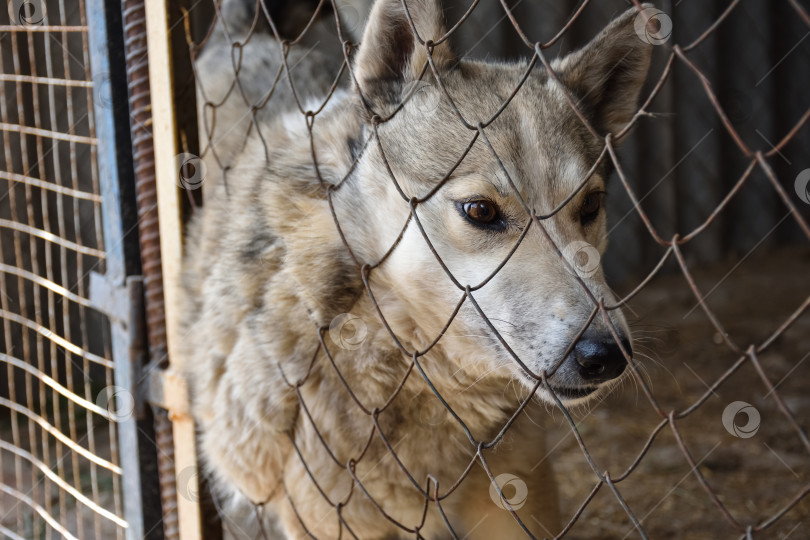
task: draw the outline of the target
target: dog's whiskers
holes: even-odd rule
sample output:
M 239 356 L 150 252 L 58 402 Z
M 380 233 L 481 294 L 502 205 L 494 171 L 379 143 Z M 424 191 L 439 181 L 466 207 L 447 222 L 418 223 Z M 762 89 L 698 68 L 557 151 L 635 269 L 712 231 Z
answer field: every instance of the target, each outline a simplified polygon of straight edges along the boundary
M 502 368 L 510 366 L 508 361 L 499 365 L 487 371 L 480 376 L 471 384 L 459 392 L 460 394 L 471 388 L 476 384 L 482 380 L 489 374 Z

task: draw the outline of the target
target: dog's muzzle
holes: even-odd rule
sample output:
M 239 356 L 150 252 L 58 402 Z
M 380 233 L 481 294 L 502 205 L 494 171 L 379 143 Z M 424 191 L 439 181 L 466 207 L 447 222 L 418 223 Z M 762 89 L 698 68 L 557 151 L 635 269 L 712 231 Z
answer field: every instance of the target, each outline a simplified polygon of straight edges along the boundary
M 627 360 L 622 351 L 622 347 L 632 359 L 632 349 L 628 338 L 621 337 L 621 348 L 609 334 L 601 335 L 583 336 L 563 363 L 564 371 L 568 373 L 562 378 L 567 382 L 555 384 L 555 377 L 551 378 L 549 382 L 555 394 L 562 400 L 580 400 L 595 394 L 604 383 L 617 379 L 623 374 L 627 366 Z
M 622 348 L 632 357 L 632 348 L 627 338 L 622 338 L 621 348 L 610 335 L 586 338 L 585 336 L 578 342 L 573 351 L 571 360 L 575 361 L 574 368 L 585 383 L 597 385 L 617 378 L 622 375 L 627 365 L 627 361 L 623 353 Z

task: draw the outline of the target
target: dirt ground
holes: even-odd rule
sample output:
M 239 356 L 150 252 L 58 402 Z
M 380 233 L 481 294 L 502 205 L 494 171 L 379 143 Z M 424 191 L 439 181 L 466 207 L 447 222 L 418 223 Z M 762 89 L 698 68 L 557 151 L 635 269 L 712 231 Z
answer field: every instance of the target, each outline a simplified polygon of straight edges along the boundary
M 774 515 L 810 484 L 810 454 L 750 362 L 746 363 L 689 416 L 675 423 L 703 476 L 736 521 L 744 525 L 757 525 Z M 639 342 L 637 351 L 647 383 L 663 411 L 682 411 L 697 401 L 737 359 L 699 307 L 683 276 L 678 273 L 655 279 L 631 302 L 634 332 Z M 693 276 L 704 294 L 719 285 L 708 297 L 708 305 L 740 348 L 764 342 L 810 295 L 810 251 L 792 251 L 762 256 L 754 255 L 734 270 L 734 262 L 700 270 Z M 636 469 L 616 486 L 651 539 L 709 539 L 740 538 L 743 534 L 729 523 L 696 478 L 668 426 L 661 431 Z M 642 391 L 630 382 L 591 412 L 581 412 L 575 417 L 586 446 L 599 468 L 617 478 L 632 464 L 661 420 Z M 805 433 L 810 426 L 810 312 L 807 308 L 790 329 L 759 357 L 765 372 Z M 557 470 L 565 520 L 570 519 L 597 481 L 560 412 L 554 415 L 551 458 Z M 604 485 L 583 512 L 568 538 L 609 540 L 640 537 L 614 495 Z M 803 539 L 810 537 L 810 494 L 765 531 L 755 534 L 755 538 Z M 725 408 L 734 401 L 748 402 L 761 414 L 759 430 L 749 438 L 736 437 L 724 428 L 722 419 Z M 746 414 L 738 415 L 736 425 L 746 425 Z

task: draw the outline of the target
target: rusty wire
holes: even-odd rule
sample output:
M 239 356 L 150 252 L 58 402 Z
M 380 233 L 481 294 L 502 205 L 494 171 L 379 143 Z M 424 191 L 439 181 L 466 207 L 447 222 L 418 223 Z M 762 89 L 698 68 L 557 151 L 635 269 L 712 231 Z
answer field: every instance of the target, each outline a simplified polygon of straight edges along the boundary
M 762 368 L 759 357 L 810 308 L 810 296 L 762 343 L 741 343 L 734 341 L 707 304 L 682 253 L 682 248 L 709 227 L 748 181 L 756 169 L 763 173 L 809 242 L 810 227 L 780 183 L 768 161 L 790 142 L 810 118 L 809 108 L 780 141 L 769 150 L 752 149 L 745 144 L 725 112 L 707 77 L 685 54 L 701 45 L 738 6 L 740 0 L 732 0 L 712 25 L 688 45 L 665 44 L 668 53 L 663 70 L 630 123 L 620 133 L 603 137 L 602 151 L 585 178 L 569 196 L 549 214 L 539 215 L 521 196 L 487 135 L 487 127 L 509 106 L 532 70 L 542 66 L 561 86 L 544 51 L 558 42 L 591 3 L 585 0 L 550 40 L 536 43 L 529 39 L 505 0 L 500 0 L 501 8 L 531 56 L 523 76 L 492 117 L 487 122 L 471 123 L 463 116 L 447 89 L 432 59 L 434 47 L 449 39 L 480 4 L 475 0 L 442 37 L 431 43 L 416 35 L 416 26 L 403 0 L 411 28 L 429 58 L 419 79 L 430 71 L 459 122 L 469 131 L 469 143 L 462 155 L 430 191 L 420 197 L 406 196 L 386 159 L 378 128 L 399 112 L 402 103 L 387 117 L 378 116 L 365 99 L 371 132 L 343 181 L 349 177 L 368 144 L 375 144 L 385 162 L 390 180 L 410 212 L 399 236 L 380 260 L 373 264 L 363 264 L 349 246 L 331 200 L 344 183 L 330 184 L 321 177 L 312 130 L 317 117 L 333 96 L 346 70 L 355 90 L 359 92 L 350 63 L 357 46 L 343 33 L 335 0 L 321 0 L 303 31 L 292 40 L 283 39 L 262 0 L 258 0 L 259 9 L 247 37 L 241 42 L 231 39 L 235 59 L 234 70 L 238 75 L 242 48 L 264 19 L 282 45 L 281 66 L 261 103 L 249 103 L 238 79 L 219 103 L 209 101 L 198 84 L 198 99 L 202 99 L 206 110 L 216 109 L 234 92 L 240 93 L 252 118 L 251 126 L 262 138 L 257 111 L 273 104 L 272 96 L 283 79 L 289 84 L 299 113 L 306 118 L 312 150 L 313 167 L 326 191 L 337 231 L 363 280 L 365 291 L 393 342 L 410 362 L 387 400 L 377 405 L 363 404 L 341 373 L 324 338 L 329 328 L 319 328 L 318 343 L 305 376 L 295 382 L 285 378 L 330 459 L 353 477 L 353 487 L 343 501 L 331 501 L 308 466 L 292 432 L 288 435 L 309 479 L 327 503 L 336 510 L 342 533 L 357 538 L 340 511 L 354 496 L 368 497 L 384 518 L 404 532 L 418 537 L 422 523 L 402 523 L 391 517 L 366 489 L 354 470 L 376 437 L 398 464 L 407 482 L 424 497 L 425 509 L 435 503 L 451 535 L 458 537 L 440 504 L 462 484 L 476 462 L 482 465 L 491 482 L 495 480 L 484 453 L 501 440 L 541 386 L 554 397 L 593 473 L 594 486 L 556 538 L 567 535 L 599 490 L 606 487 L 622 507 L 641 538 L 648 538 L 643 526 L 625 500 L 619 487 L 637 468 L 665 427 L 670 429 L 692 473 L 724 521 L 744 539 L 775 524 L 810 492 L 810 485 L 805 486 L 789 502 L 768 517 L 754 524 L 734 516 L 699 469 L 678 424 L 705 403 L 715 390 L 746 364 L 750 364 L 777 402 L 779 408 L 809 455 L 810 441 Z M 617 156 L 615 141 L 630 131 L 642 116 L 650 116 L 649 107 L 672 74 L 675 65 L 686 66 L 705 93 L 726 132 L 748 162 L 743 174 L 703 223 L 687 233 L 666 238 L 659 233 L 643 208 Z M 739 357 L 698 399 L 682 410 L 666 410 L 656 399 L 634 360 L 625 352 L 608 312 L 623 307 L 672 261 L 679 267 L 700 307 L 728 349 Z M 508 261 L 530 228 L 536 228 L 555 249 L 562 264 L 570 269 L 594 307 L 588 320 L 551 371 L 533 374 L 495 328 L 475 299 L 475 292 L 493 278 Z M 660 420 L 629 467 L 618 476 L 599 469 L 572 417 L 548 381 L 595 317 L 602 317 L 627 360 L 633 377 Z M 443 187 L 477 140 L 484 143 L 525 210 L 527 222 L 519 239 L 499 266 L 483 282 L 473 285 L 460 283 L 443 262 L 421 224 L 416 210 Z M 666 251 L 634 290 L 610 306 L 594 296 L 547 231 L 543 222 L 557 214 L 578 192 L 604 161 L 608 159 L 651 238 Z M 443 336 L 464 303 L 469 301 L 513 360 L 536 381 L 532 392 L 518 407 L 493 440 L 477 440 L 432 383 L 419 361 Z M 370 276 L 396 248 L 408 226 L 415 226 L 452 283 L 458 288 L 460 298 L 450 319 L 424 350 L 409 350 L 392 330 L 370 286 Z M 410 377 L 421 377 L 465 433 L 474 455 L 461 476 L 450 486 L 440 486 L 434 477 L 414 478 L 405 466 L 377 421 Z M 331 365 L 360 413 L 369 418 L 369 433 L 356 456 L 344 463 L 336 457 L 320 432 L 327 427 L 315 425 L 300 389 L 305 385 L 316 361 Z M 299 98 L 287 60 L 290 48 L 298 44 L 314 22 L 328 8 L 330 3 L 343 49 L 343 62 L 329 92 L 315 111 L 307 109 Z M 211 140 L 216 126 L 201 123 L 200 130 L 209 143 L 202 156 L 218 162 L 227 181 L 228 164 L 221 161 Z M 597 134 L 571 92 L 565 92 L 568 104 L 591 133 Z M 802 22 L 810 28 L 810 14 L 795 0 L 786 0 Z M 198 56 L 211 34 L 196 44 L 186 30 L 192 60 Z M 312 536 L 282 481 L 276 489 L 284 491 L 303 529 Z M 532 535 L 508 503 L 508 509 L 528 536 Z M 262 517 L 264 501 L 255 501 L 257 516 Z M 214 2 L 217 19 L 221 17 L 219 2 Z M 637 0 L 631 2 L 641 12 L 642 4 Z
M 107 321 L 90 300 L 89 273 L 101 270 L 109 260 L 102 229 L 102 184 L 97 161 L 99 149 L 94 102 L 105 102 L 103 73 L 91 73 L 88 21 L 85 1 L 56 0 L 47 2 L 27 2 L 32 21 L 19 21 L 15 16 L 21 2 L 9 2 L 0 9 L 0 211 L 0 348 L 2 433 L 0 441 L 0 533 L 7 538 L 124 538 L 127 525 L 123 507 L 121 452 L 117 440 L 117 416 L 99 404 L 97 384 L 114 388 L 114 368 Z

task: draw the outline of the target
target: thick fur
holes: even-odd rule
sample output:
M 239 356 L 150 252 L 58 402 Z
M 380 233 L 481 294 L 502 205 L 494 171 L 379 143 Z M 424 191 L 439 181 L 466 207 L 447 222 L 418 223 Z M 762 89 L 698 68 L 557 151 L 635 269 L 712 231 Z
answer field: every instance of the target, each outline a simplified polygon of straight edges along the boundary
M 379 429 L 413 478 L 425 488 L 443 493 L 459 479 L 477 452 L 415 368 L 394 400 L 387 403 L 412 363 L 397 347 L 364 289 L 359 264 L 376 265 L 399 236 L 409 214 L 408 198 L 425 196 L 458 160 L 474 133 L 462 126 L 428 69 L 418 92 L 413 91 L 428 54 L 414 37 L 399 0 L 377 0 L 353 63 L 352 89 L 338 91 L 313 123 L 313 142 L 284 80 L 253 128 L 243 119 L 247 105 L 264 96 L 279 64 L 279 45 L 268 36 L 254 37 L 242 60 L 244 94 L 227 96 L 234 73 L 227 39 L 212 39 L 196 67 L 208 100 L 226 104 L 200 114 L 217 115 L 215 142 L 206 154 L 205 207 L 189 224 L 183 283 L 183 369 L 188 382 L 202 457 L 220 492 L 265 506 L 288 538 L 338 538 L 342 527 L 334 505 L 341 502 L 340 516 L 358 538 L 413 538 L 386 519 L 364 490 L 394 519 L 413 528 L 422 522 L 425 503 L 354 399 L 376 414 Z M 585 323 L 594 305 L 550 242 L 534 225 L 506 265 L 473 296 L 518 357 L 535 373 L 551 369 Z M 512 102 L 485 131 L 526 203 L 540 214 L 551 211 L 577 187 L 601 151 L 602 141 L 587 130 L 566 101 L 563 87 L 536 67 Z M 419 221 L 449 270 L 462 285 L 478 285 L 510 253 L 528 217 L 481 137 L 444 187 L 416 209 Z M 492 440 L 529 392 L 532 382 L 493 335 L 468 298 L 437 345 L 418 361 L 430 380 L 478 441 Z M 423 350 L 438 337 L 463 294 L 446 275 L 412 219 L 395 250 L 370 275 L 370 288 L 393 332 L 407 350 Z M 585 48 L 555 63 L 555 71 L 601 133 L 617 133 L 632 119 L 652 48 L 634 35 L 632 10 L 618 18 Z M 545 457 L 541 403 L 552 399 L 542 390 L 495 448 L 482 451 L 494 475 L 512 473 L 528 485 L 528 498 L 517 514 L 536 536 L 551 536 L 561 529 L 554 480 Z M 433 62 L 462 115 L 473 125 L 489 120 L 520 80 L 526 65 L 474 62 L 456 58 L 446 42 L 433 49 Z M 510 513 L 493 503 L 488 476 L 476 461 L 468 477 L 441 505 L 459 538 L 511 538 L 525 535 Z M 557 247 L 581 240 L 605 251 L 605 211 L 589 226 L 579 223 L 580 208 L 586 192 L 604 189 L 606 168 L 600 168 L 584 188 L 544 226 Z M 502 232 L 479 230 L 462 217 L 457 202 L 483 196 L 497 202 L 511 224 Z M 297 90 L 313 98 L 326 94 L 337 64 L 325 71 L 322 57 L 299 55 Z M 421 41 L 440 39 L 446 30 L 435 0 L 407 0 Z M 435 504 L 430 504 L 419 532 L 425 539 L 450 537 Z M 568 358 L 549 381 L 566 389 L 584 384 Z M 336 325 L 349 313 L 365 338 L 346 346 Z M 597 299 L 614 300 L 600 269 L 583 281 Z M 395 189 L 370 124 L 393 113 L 404 99 L 404 106 L 378 127 L 384 155 L 406 198 Z M 608 335 L 607 323 L 598 315 L 586 335 Z M 630 335 L 620 310 L 614 310 L 610 320 L 625 337 Z M 344 247 L 327 200 L 329 184 L 335 213 L 351 251 Z M 319 328 L 335 366 L 319 349 Z M 352 461 L 362 491 L 345 466 Z M 613 380 L 590 397 L 605 395 Z

